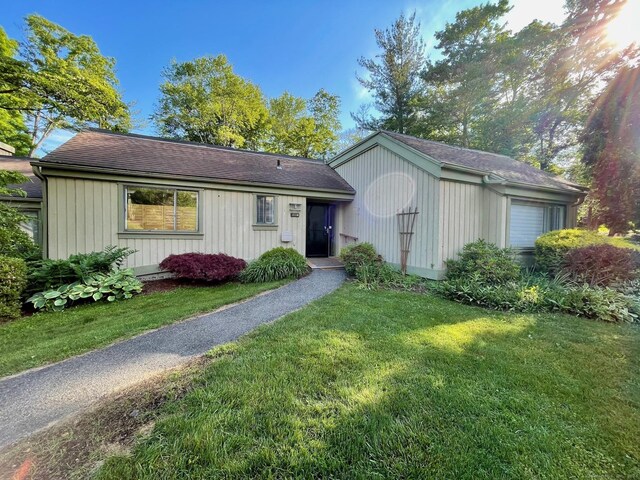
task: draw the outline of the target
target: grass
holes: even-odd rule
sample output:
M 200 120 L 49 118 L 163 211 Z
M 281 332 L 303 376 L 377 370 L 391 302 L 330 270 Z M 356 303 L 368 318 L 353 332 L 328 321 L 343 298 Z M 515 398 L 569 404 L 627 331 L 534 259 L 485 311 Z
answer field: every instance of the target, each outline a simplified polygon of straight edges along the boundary
M 182 399 L 167 403 L 153 430 L 129 453 L 112 456 L 96 474 L 101 479 L 142 478 L 490 478 L 640 478 L 640 328 L 628 325 L 613 325 L 558 315 L 531 315 L 491 312 L 422 294 L 361 290 L 350 284 L 309 306 L 212 353 L 216 360 L 205 367 L 193 390 Z
M 182 287 L 172 291 L 137 296 L 129 300 L 112 303 L 98 303 L 75 307 L 62 312 L 45 312 L 0 325 L 0 377 L 57 361 L 111 344 L 115 341 L 132 337 L 145 331 L 165 325 L 242 300 L 286 283 L 281 281 L 261 284 L 248 284 L 230 283 L 212 287 Z

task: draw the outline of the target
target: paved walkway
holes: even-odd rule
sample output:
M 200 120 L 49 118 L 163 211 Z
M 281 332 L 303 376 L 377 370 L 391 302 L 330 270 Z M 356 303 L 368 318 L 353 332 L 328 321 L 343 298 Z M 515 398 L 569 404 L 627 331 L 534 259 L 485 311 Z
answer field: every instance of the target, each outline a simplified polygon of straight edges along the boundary
M 341 285 L 345 277 L 344 271 L 336 270 L 315 270 L 308 276 L 278 289 L 225 309 L 156 330 L 116 344 L 42 368 L 0 380 L 0 449 L 60 420 L 82 411 L 98 400 L 205 353 L 214 346 L 234 340 L 261 324 L 275 320 L 331 292 Z

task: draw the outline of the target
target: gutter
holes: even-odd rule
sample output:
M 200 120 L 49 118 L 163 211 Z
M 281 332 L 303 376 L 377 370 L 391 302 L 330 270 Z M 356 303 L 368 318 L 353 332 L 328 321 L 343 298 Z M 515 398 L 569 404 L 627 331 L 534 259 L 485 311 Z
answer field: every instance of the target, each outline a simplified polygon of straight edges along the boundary
M 32 163 L 36 176 L 43 179 L 41 171 L 42 167 L 49 169 L 76 172 L 81 172 L 96 173 L 108 175 L 119 175 L 131 177 L 137 176 L 151 178 L 159 178 L 172 180 L 181 179 L 201 183 L 214 183 L 225 185 L 235 185 L 249 187 L 262 187 L 287 190 L 298 190 L 304 192 L 320 192 L 353 196 L 357 193 L 352 187 L 351 191 L 334 189 L 320 188 L 296 185 L 266 183 L 245 181 L 239 180 L 220 179 L 211 177 L 204 177 L 181 175 L 174 175 L 159 173 L 118 169 L 111 169 L 67 164 L 55 162 L 47 162 L 37 161 Z M 36 168 L 41 169 L 36 174 Z
M 507 181 L 504 179 L 495 175 L 492 176 L 496 177 L 492 179 L 490 175 L 484 175 L 482 178 L 482 182 L 485 184 L 490 184 L 507 185 Z

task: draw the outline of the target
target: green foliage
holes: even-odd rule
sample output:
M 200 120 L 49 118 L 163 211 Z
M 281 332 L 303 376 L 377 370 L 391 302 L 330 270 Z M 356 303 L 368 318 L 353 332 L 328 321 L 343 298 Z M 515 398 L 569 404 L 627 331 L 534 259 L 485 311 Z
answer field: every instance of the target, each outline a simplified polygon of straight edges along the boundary
M 292 278 L 300 278 L 308 272 L 309 268 L 305 258 L 298 252 L 292 248 L 277 247 L 264 253 L 256 260 L 250 263 L 241 273 L 239 278 L 244 283 L 260 283 Z
M 514 252 L 510 249 L 497 247 L 496 245 L 481 239 L 465 245 L 457 260 L 447 260 L 447 278 L 452 280 L 463 279 L 473 277 L 477 283 L 485 285 L 499 285 L 518 280 L 521 274 L 521 266 L 516 262 Z
M 40 257 L 40 249 L 20 226 L 27 218 L 14 208 L 4 203 L 0 203 L 0 255 L 21 258 L 27 260 L 34 260 Z M 0 190 L 2 181 L 0 179 Z
M 535 243 L 535 259 L 536 267 L 539 271 L 554 275 L 562 269 L 567 253 L 572 249 L 596 245 L 608 244 L 621 248 L 638 248 L 634 244 L 624 239 L 616 237 L 608 237 L 591 230 L 577 229 L 566 229 L 548 232 L 539 237 Z
M 337 152 L 338 133 L 341 127 L 339 119 L 339 112 L 340 102 L 339 97 L 328 93 L 324 89 L 320 89 L 308 102 L 285 91 L 280 97 L 270 99 L 268 104 L 269 112 L 269 126 L 265 140 L 262 146 L 266 151 L 310 158 L 327 158 Z
M 626 233 L 634 222 L 640 222 L 640 143 L 636 140 L 640 127 L 640 67 L 623 69 L 611 82 L 600 96 L 593 103 L 593 107 L 582 136 L 583 149 L 582 164 L 593 178 L 590 195 L 591 205 L 589 220 L 593 226 L 605 225 L 614 233 Z
M 533 277 L 502 284 L 483 284 L 472 278 L 459 278 L 435 283 L 432 288 L 443 297 L 463 303 L 480 306 L 491 309 L 530 313 L 559 312 L 609 322 L 637 322 L 640 315 L 640 305 L 631 297 L 610 288 L 594 288 L 587 285 L 571 286 L 557 280 L 553 281 L 543 278 Z
M 120 270 L 114 270 L 108 273 L 96 273 L 85 278 L 80 282 L 62 285 L 54 289 L 44 291 L 31 296 L 27 301 L 33 304 L 35 309 L 49 311 L 61 311 L 79 301 L 98 301 L 105 300 L 109 302 L 125 299 L 131 299 L 133 295 L 142 291 L 142 284 L 135 276 L 132 269 L 124 269 Z
M 55 128 L 77 129 L 89 124 L 111 129 L 126 130 L 130 125 L 129 109 L 122 99 L 115 74 L 115 62 L 113 58 L 104 57 L 91 37 L 84 35 L 76 35 L 35 13 L 26 17 L 26 39 L 20 46 L 20 58 L 3 57 L 3 67 L 0 71 L 0 110 L 19 110 L 26 114 L 29 121 L 29 132 L 33 140 L 29 154 L 33 153 Z
M 389 288 L 401 290 L 415 290 L 424 286 L 424 279 L 413 275 L 404 275 L 386 263 L 381 261 L 377 261 L 372 263 L 365 263 L 357 267 L 355 275 L 358 282 L 359 287 L 368 290 L 375 290 L 383 288 Z
M 377 45 L 381 51 L 375 58 L 369 59 L 362 57 L 358 60 L 359 65 L 366 70 L 366 76 L 357 76 L 357 80 L 363 87 L 372 93 L 375 109 L 383 115 L 378 119 L 372 118 L 365 109 L 352 116 L 360 128 L 371 130 L 381 128 L 406 133 L 410 131 L 411 126 L 416 120 L 416 101 L 420 92 L 421 84 L 419 76 L 425 65 L 425 49 L 424 42 L 420 35 L 420 25 L 414 13 L 407 17 L 403 14 L 394 22 L 390 29 L 374 31 Z
M 31 139 L 25 124 L 23 113 L 18 110 L 11 110 L 3 109 L 1 105 L 8 106 L 14 106 L 20 103 L 19 99 L 12 95 L 0 95 L 0 141 L 12 146 L 16 149 L 15 154 L 20 156 L 27 155 L 31 149 Z M 5 30 L 0 25 L 0 58 L 5 59 L 13 59 L 18 49 L 18 42 L 9 38 L 6 34 Z M 0 80 L 0 90 L 4 91 L 7 87 L 6 83 Z M 2 61 L 3 67 L 6 62 Z M 21 183 L 19 182 L 10 182 L 13 183 Z
M 264 97 L 258 86 L 244 79 L 233 72 L 233 67 L 223 54 L 216 57 L 208 56 L 185 62 L 172 62 L 162 73 L 164 80 L 160 87 L 161 97 L 153 118 L 161 134 L 186 140 L 232 147 L 255 147 L 266 127 L 268 115 Z
M 107 246 L 103 251 L 72 255 L 67 260 L 57 260 L 45 259 L 35 263 L 30 270 L 27 293 L 33 293 L 61 286 L 84 281 L 96 274 L 107 274 L 113 269 L 121 266 L 125 259 L 136 250 L 121 247 Z
M 0 320 L 20 317 L 21 303 L 20 299 L 23 291 L 26 286 L 27 276 L 26 264 L 23 259 L 9 257 L 0 255 Z
M 356 275 L 358 268 L 381 263 L 381 258 L 376 251 L 374 246 L 370 243 L 356 243 L 344 246 L 340 252 L 339 256 L 344 265 L 346 273 L 352 276 Z

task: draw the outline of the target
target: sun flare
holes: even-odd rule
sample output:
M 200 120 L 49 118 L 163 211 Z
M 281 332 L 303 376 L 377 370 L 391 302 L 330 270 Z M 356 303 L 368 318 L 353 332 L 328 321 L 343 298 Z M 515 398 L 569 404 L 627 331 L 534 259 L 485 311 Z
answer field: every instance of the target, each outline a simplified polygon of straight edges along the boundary
M 616 17 L 612 19 L 607 28 L 607 36 L 610 42 L 620 49 L 625 48 L 634 43 L 640 46 L 640 0 L 628 0 L 620 9 Z

